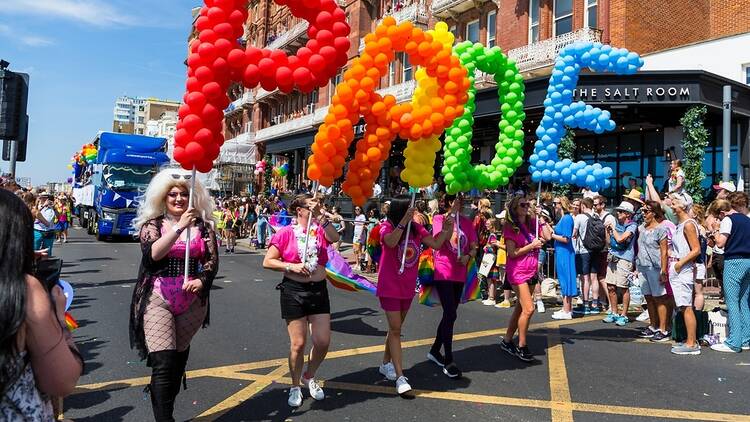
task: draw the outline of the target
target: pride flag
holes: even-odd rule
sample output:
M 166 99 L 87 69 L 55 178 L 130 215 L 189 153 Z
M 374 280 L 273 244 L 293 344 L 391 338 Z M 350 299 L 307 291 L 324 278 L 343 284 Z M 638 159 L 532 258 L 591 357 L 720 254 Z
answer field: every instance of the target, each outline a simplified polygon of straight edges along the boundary
M 369 232 L 366 244 L 367 251 L 371 258 L 373 262 L 379 262 L 381 253 L 382 251 L 380 243 L 380 232 L 381 224 L 376 224 L 373 229 Z
M 328 281 L 334 286 L 340 289 L 350 291 L 367 291 L 373 294 L 376 294 L 376 286 L 363 276 L 356 274 L 347 261 L 336 251 L 329 245 L 327 249 L 328 257 L 328 262 L 326 266 L 326 273 Z
M 467 277 L 461 297 L 461 303 L 478 300 L 481 298 L 481 290 L 475 258 L 471 258 L 467 265 Z M 432 307 L 440 305 L 440 300 L 436 290 L 432 284 L 420 284 L 418 300 L 420 304 Z

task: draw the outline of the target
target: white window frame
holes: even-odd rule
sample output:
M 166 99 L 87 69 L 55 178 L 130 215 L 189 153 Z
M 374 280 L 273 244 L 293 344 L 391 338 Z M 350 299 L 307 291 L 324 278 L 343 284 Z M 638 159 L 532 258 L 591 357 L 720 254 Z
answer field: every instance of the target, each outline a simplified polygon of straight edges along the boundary
M 331 79 L 331 84 L 329 90 L 329 94 L 328 99 L 330 104 L 335 93 L 336 86 L 343 80 L 343 73 L 344 69 L 340 69 L 338 73 Z
M 539 41 L 538 36 L 536 41 L 534 40 L 533 33 L 534 28 L 538 29 L 537 30 L 537 36 L 539 35 L 540 21 L 540 0 L 529 0 L 529 23 L 528 40 L 528 44 L 532 44 Z M 537 15 L 537 19 L 536 23 L 533 22 L 532 17 L 532 8 L 535 2 L 536 2 Z
M 586 28 L 590 27 L 589 22 L 589 12 L 591 8 L 597 8 L 597 15 L 598 13 L 598 0 L 584 0 L 585 4 L 584 11 L 584 28 Z M 598 18 L 597 20 L 597 26 L 598 24 Z
M 556 16 L 556 4 L 558 0 L 553 0 L 553 12 L 552 16 L 553 20 L 552 23 L 552 36 L 557 37 L 558 35 L 556 30 L 556 26 L 557 21 L 570 17 L 571 19 L 571 33 L 573 30 L 573 12 L 575 0 L 571 0 L 571 5 L 572 5 L 570 13 L 559 17 Z
M 388 86 L 392 86 L 395 85 L 396 81 L 396 62 L 395 60 L 390 63 L 389 62 L 388 71 Z
M 492 47 L 490 44 L 491 40 L 495 44 L 493 45 L 497 45 L 497 11 L 490 11 L 487 15 L 487 26 L 486 30 L 487 36 L 486 43 L 485 43 L 487 47 Z M 495 26 L 491 28 L 494 30 L 494 34 L 491 39 L 490 34 L 491 27 L 490 22 L 490 17 L 494 15 L 495 17 Z
M 475 41 L 471 41 L 475 43 L 480 42 L 481 36 L 481 32 L 480 21 L 481 20 L 477 19 L 467 22 L 467 23 L 465 27 L 465 36 L 464 40 L 469 42 L 469 28 L 472 24 L 476 24 L 477 28 L 477 33 L 478 39 Z
M 401 82 L 406 82 L 414 79 L 414 66 L 409 62 L 408 55 L 402 52 L 400 55 L 400 60 L 402 69 L 401 78 Z M 408 80 L 406 75 L 408 69 L 412 74 Z M 408 62 L 408 68 L 406 65 Z

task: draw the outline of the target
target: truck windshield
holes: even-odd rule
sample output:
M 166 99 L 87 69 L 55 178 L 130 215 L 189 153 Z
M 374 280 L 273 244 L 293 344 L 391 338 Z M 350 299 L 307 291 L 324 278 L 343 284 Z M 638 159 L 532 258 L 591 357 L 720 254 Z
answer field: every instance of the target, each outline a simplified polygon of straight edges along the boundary
M 103 176 L 110 188 L 116 190 L 145 191 L 154 174 L 154 168 L 151 166 L 143 166 L 105 165 L 103 169 Z

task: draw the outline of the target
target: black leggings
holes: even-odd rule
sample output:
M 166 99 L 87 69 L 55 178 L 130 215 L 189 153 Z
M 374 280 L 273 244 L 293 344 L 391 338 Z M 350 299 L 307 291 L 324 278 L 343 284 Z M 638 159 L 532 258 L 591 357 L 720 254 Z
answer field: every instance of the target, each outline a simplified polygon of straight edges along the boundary
M 442 346 L 444 349 L 444 356 L 446 365 L 453 362 L 452 345 L 454 324 L 457 317 L 457 309 L 460 303 L 464 287 L 464 283 L 448 281 L 435 281 L 434 286 L 437 290 L 443 311 L 442 318 L 438 326 L 435 340 L 431 348 L 431 352 L 435 353 L 439 352 Z

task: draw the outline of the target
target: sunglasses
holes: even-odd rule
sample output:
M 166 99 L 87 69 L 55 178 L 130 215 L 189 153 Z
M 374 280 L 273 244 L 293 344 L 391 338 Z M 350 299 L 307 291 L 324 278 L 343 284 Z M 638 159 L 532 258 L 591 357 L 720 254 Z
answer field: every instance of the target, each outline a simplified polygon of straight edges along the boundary
M 177 198 L 178 196 L 186 198 L 189 198 L 189 193 L 177 192 L 169 192 L 167 195 L 168 197 L 173 198 Z
M 593 203 L 594 206 L 600 206 L 604 204 L 601 203 Z
M 554 205 L 558 205 L 562 203 L 559 201 L 553 201 L 553 202 Z
M 192 177 L 192 175 L 190 174 L 171 174 L 172 178 L 176 180 L 182 179 L 186 180 L 190 180 Z
M 527 208 L 531 205 L 528 203 L 519 203 L 519 205 L 518 206 L 522 208 Z

